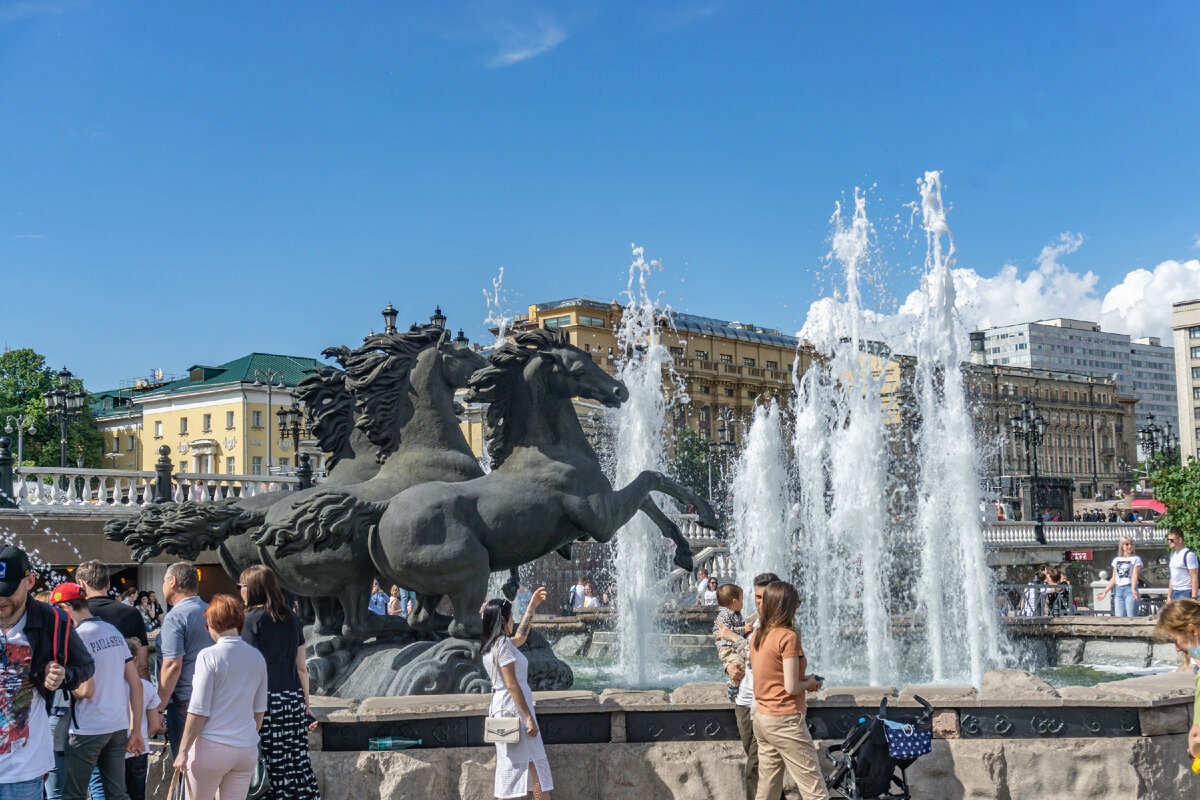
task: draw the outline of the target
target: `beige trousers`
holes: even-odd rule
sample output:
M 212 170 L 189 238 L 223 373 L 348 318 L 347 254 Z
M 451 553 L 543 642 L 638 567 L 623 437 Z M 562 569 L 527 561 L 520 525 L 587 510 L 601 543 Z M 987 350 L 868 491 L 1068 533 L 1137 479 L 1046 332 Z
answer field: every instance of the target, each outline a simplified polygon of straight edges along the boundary
M 825 800 L 829 798 L 819 764 L 817 751 L 806 726 L 804 714 L 774 716 L 756 713 L 753 718 L 753 726 L 758 745 L 759 773 L 756 800 L 777 800 L 781 797 L 783 778 L 785 768 L 797 785 L 803 800 Z

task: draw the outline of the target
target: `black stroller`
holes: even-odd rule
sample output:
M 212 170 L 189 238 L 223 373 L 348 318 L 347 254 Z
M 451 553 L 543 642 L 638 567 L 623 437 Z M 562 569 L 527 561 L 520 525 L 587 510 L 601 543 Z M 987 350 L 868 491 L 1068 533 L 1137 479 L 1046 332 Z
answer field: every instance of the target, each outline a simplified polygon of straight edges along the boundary
M 863 717 L 849 733 L 843 743 L 826 747 L 826 753 L 835 768 L 826 783 L 834 795 L 849 800 L 875 800 L 879 798 L 892 798 L 896 800 L 911 800 L 905 770 L 919 757 L 930 751 L 932 734 L 932 707 L 921 697 L 913 696 L 926 710 L 916 715 L 887 713 L 887 698 L 883 699 L 877 716 Z M 893 783 L 899 792 L 893 794 Z

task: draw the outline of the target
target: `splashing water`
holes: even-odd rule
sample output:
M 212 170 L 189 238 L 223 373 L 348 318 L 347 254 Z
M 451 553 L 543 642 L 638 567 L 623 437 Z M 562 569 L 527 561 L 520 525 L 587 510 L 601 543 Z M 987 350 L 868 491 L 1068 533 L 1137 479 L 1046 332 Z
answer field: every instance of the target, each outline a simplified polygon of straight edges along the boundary
M 976 450 L 972 420 L 966 404 L 962 368 L 967 337 L 955 309 L 955 292 L 952 272 L 954 244 L 942 202 L 940 172 L 927 172 L 920 184 L 923 225 L 927 240 L 926 273 L 922 281 L 928 303 L 921 316 L 916 343 L 917 360 L 914 391 L 922 422 L 916 438 L 918 458 L 921 467 L 916 518 L 921 557 L 917 600 L 925 622 L 929 671 L 934 682 L 965 678 L 979 686 L 985 670 L 1004 659 L 1004 641 L 995 612 L 995 580 L 985 561 L 980 512 L 979 457 Z
M 744 590 L 743 600 L 748 609 L 752 604 L 751 585 L 755 576 L 767 571 L 779 573 L 783 578 L 797 545 L 798 519 L 793 507 L 791 484 L 784 447 L 781 410 L 773 399 L 769 406 L 756 406 L 736 467 L 732 487 L 733 502 L 730 529 L 730 549 L 738 585 Z
M 625 303 L 618 332 L 618 375 L 629 391 L 629 400 L 607 415 L 606 423 L 614 433 L 614 487 L 623 487 L 645 470 L 666 471 L 667 461 L 664 444 L 664 429 L 669 402 L 664 389 L 663 374 L 673 366 L 670 353 L 660 340 L 659 321 L 665 313 L 651 297 L 648 288 L 648 274 L 659 267 L 658 262 L 645 260 L 642 248 L 634 246 Z M 616 535 L 616 563 L 618 654 L 620 672 L 639 686 L 662 671 L 661 655 L 651 641 L 664 597 L 662 580 L 667 549 L 658 529 L 641 513 L 637 513 Z M 662 495 L 652 495 L 662 508 Z
M 492 291 L 483 290 L 488 313 L 484 321 L 489 328 L 495 326 L 497 331 L 494 347 L 502 344 L 506 339 L 514 318 L 508 308 L 508 300 L 503 285 L 504 268 L 500 266 L 498 274 L 492 281 Z

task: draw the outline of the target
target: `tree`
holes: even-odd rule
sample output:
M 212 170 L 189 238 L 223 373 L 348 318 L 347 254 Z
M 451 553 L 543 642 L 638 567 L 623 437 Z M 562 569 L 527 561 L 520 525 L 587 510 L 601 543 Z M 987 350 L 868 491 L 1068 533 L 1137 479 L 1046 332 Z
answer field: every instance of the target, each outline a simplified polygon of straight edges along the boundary
M 670 469 L 672 477 L 691 490 L 702 497 L 708 498 L 708 466 L 709 450 L 706 442 L 695 430 L 684 428 L 677 431 L 674 441 L 674 453 Z
M 1167 506 L 1167 512 L 1158 520 L 1157 527 L 1164 529 L 1178 528 L 1183 532 L 1186 545 L 1194 551 L 1200 551 L 1200 462 L 1189 456 L 1186 466 L 1177 463 L 1161 464 L 1151 476 L 1155 499 Z
M 56 419 L 51 419 L 44 409 L 43 394 L 58 387 L 58 377 L 56 371 L 47 366 L 45 357 L 28 347 L 0 352 L 0 430 L 9 416 L 31 416 L 37 434 L 26 434 L 24 444 L 24 464 L 30 466 L 58 466 L 60 462 L 60 427 Z M 67 462 L 73 465 L 78 457 L 83 457 L 85 466 L 103 466 L 103 438 L 96 428 L 89 406 L 70 418 L 67 430 Z M 73 378 L 70 391 L 85 391 L 81 379 Z M 11 436 L 15 455 L 17 434 L 15 430 Z

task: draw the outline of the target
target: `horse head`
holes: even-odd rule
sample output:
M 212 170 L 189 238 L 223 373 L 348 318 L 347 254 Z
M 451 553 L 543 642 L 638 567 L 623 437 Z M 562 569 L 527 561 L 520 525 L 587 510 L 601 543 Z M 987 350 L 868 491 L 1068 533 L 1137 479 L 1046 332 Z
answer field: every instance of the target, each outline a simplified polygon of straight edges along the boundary
M 442 376 L 447 386 L 453 389 L 466 388 L 473 374 L 487 365 L 486 359 L 468 346 L 465 340 L 451 340 L 450 331 L 446 330 L 441 334 L 436 346 Z
M 537 350 L 537 359 L 527 366 L 525 371 L 527 379 L 532 379 L 534 373 L 540 373 L 546 391 L 564 399 L 579 398 L 593 400 L 608 408 L 618 407 L 628 399 L 629 393 L 624 383 L 610 376 L 593 360 L 590 354 L 571 344 L 565 332 L 554 331 L 554 336 L 548 337 L 543 349 Z

